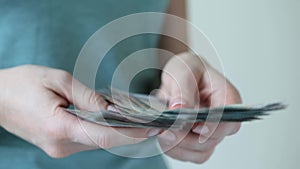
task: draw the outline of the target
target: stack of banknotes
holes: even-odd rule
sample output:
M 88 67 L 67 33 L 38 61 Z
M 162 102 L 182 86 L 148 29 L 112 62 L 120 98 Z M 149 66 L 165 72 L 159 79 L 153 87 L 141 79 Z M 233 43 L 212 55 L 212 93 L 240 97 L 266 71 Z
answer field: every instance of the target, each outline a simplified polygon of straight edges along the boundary
M 229 105 L 218 107 L 209 108 L 191 109 L 184 108 L 172 109 L 173 110 L 168 109 L 168 102 L 159 99 L 154 96 L 130 93 L 112 88 L 109 90 L 102 90 L 98 91 L 103 97 L 114 109 L 102 110 L 96 112 L 83 110 L 71 109 L 66 109 L 66 110 L 82 119 L 102 125 L 108 126 L 121 127 L 151 128 L 174 129 L 183 129 L 186 125 L 190 125 L 199 122 L 238 122 L 251 121 L 261 119 L 262 116 L 268 115 L 271 111 L 280 110 L 286 108 L 286 105 L 279 103 L 275 103 L 260 105 L 248 106 L 240 104 L 238 105 Z

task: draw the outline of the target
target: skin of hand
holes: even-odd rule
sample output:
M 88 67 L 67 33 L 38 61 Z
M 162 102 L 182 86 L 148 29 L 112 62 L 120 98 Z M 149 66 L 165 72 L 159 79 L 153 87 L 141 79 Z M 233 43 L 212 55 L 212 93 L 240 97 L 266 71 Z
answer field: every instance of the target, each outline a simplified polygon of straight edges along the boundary
M 0 125 L 9 132 L 14 134 L 41 148 L 50 156 L 54 158 L 62 158 L 77 152 L 94 149 L 105 148 L 137 143 L 142 141 L 149 137 L 159 134 L 160 130 L 156 129 L 115 128 L 98 125 L 81 120 L 75 116 L 68 113 L 63 109 L 76 102 L 75 107 L 81 109 L 94 111 L 107 108 L 107 104 L 101 97 L 92 90 L 85 86 L 65 71 L 61 70 L 38 66 L 30 65 L 25 65 L 7 69 L 0 70 Z M 71 91 L 76 91 L 75 94 Z
M 187 108 L 223 106 L 225 104 L 236 104 L 241 103 L 241 98 L 237 90 L 226 78 L 204 61 L 201 61 L 199 57 L 186 52 L 175 56 L 170 59 L 164 68 L 162 75 L 162 83 L 158 95 L 158 97 L 169 101 L 169 109 L 173 109 L 183 107 Z M 170 157 L 184 161 L 188 161 L 200 164 L 208 160 L 217 145 L 222 141 L 224 137 L 235 134 L 240 129 L 241 123 L 221 123 L 217 124 L 209 123 L 198 123 L 191 126 L 190 132 L 177 131 L 173 130 L 168 130 L 159 135 L 158 138 L 161 147 Z

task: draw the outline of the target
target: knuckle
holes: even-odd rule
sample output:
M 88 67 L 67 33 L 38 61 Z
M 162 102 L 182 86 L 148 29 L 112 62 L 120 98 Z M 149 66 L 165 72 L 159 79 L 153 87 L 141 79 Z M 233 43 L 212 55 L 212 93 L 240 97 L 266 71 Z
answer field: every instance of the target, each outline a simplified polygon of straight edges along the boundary
M 202 156 L 198 158 L 191 161 L 197 164 L 202 164 L 206 161 L 204 157 Z
M 71 74 L 66 71 L 58 69 L 46 69 L 45 73 L 43 74 L 42 81 L 46 87 L 47 85 L 48 87 L 48 83 L 49 83 L 54 80 L 52 79 L 55 78 L 55 82 L 61 86 L 62 87 L 66 86 L 64 85 L 66 84 L 70 84 L 72 82 L 73 78 Z
M 111 142 L 109 135 L 103 134 L 102 134 L 98 136 L 96 142 L 96 143 L 100 148 L 107 149 L 112 147 Z
M 53 146 L 48 146 L 43 149 L 50 157 L 55 158 L 62 158 L 67 156 L 69 154 L 66 154 L 63 150 L 63 149 L 58 146 L 52 145 Z
M 206 160 L 207 162 L 210 157 L 210 155 L 206 155 L 200 162 L 200 164 L 202 164 L 206 162 Z
M 197 160 L 199 159 L 196 160 L 191 162 L 193 162 L 197 164 L 203 164 L 205 161 L 202 159 Z
M 106 105 L 106 103 L 103 99 L 101 95 L 97 94 L 96 92 L 92 90 L 87 87 L 84 89 L 83 98 L 87 98 L 86 99 L 90 105 L 94 105 L 99 106 L 99 107 L 104 109 Z
M 102 105 L 104 102 L 104 101 L 101 95 L 100 95 L 95 92 L 91 92 L 92 94 L 92 96 L 90 98 L 90 102 L 93 104 L 100 105 L 98 104 Z
M 98 105 L 94 94 L 91 92 L 86 92 L 89 93 L 88 96 L 87 95 L 89 105 Z
M 227 89 L 231 95 L 231 96 L 233 100 L 231 100 L 235 103 L 242 103 L 242 99 L 240 94 L 237 88 L 234 86 L 229 82 L 227 82 L 231 84 L 228 86 L 231 86 Z
M 214 140 L 210 140 L 212 141 L 210 142 L 208 151 L 212 151 L 221 141 L 223 139 L 212 139 Z
M 229 128 L 226 135 L 229 136 L 236 134 L 240 129 L 241 127 L 241 123 L 229 123 L 231 124 L 227 124 L 229 125 L 228 128 Z
M 193 162 L 193 160 L 186 156 L 188 156 L 188 155 L 186 151 L 178 152 L 174 151 L 177 149 L 175 148 L 173 149 L 171 149 L 166 151 L 164 150 L 166 155 L 170 156 L 171 158 L 179 160 L 185 162 Z
M 210 159 L 211 153 L 206 153 L 204 154 L 203 154 L 198 158 L 191 161 L 198 164 L 202 164 L 207 161 L 208 161 L 209 157 Z
M 237 123 L 239 124 L 236 124 L 235 128 L 233 130 L 230 134 L 231 135 L 235 134 L 239 131 L 241 127 L 241 123 Z
M 208 152 L 206 151 L 210 151 L 215 148 L 216 145 L 218 144 L 216 140 L 214 140 L 210 139 L 207 143 L 205 147 L 204 146 L 203 151 Z
M 90 90 L 90 89 L 86 87 L 83 92 L 83 98 L 86 98 L 88 101 L 88 103 L 95 103 L 96 102 L 95 93 Z
M 59 76 L 59 78 L 60 82 L 67 83 L 69 83 L 72 79 L 72 75 L 66 71 L 62 70 L 56 70 Z

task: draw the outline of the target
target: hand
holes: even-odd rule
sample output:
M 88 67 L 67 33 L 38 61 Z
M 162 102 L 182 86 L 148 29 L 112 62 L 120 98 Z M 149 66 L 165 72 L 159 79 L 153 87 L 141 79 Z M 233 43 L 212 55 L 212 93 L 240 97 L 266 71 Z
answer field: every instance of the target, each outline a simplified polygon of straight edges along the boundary
M 102 148 L 109 148 L 122 145 L 137 143 L 144 140 L 148 137 L 158 134 L 160 130 L 154 129 L 114 128 L 93 124 L 79 119 L 75 116 L 68 113 L 64 110 L 71 103 L 75 104 L 78 109 L 89 110 L 93 111 L 101 109 L 106 109 L 107 103 L 97 94 L 73 78 L 71 75 L 64 71 L 45 67 L 27 65 L 8 69 L 0 70 L 0 77 L 1 81 L 0 86 L 0 125 L 8 131 L 34 144 L 42 149 L 52 157 L 58 158 L 67 156 L 80 151 Z
M 162 79 L 162 84 L 158 96 L 163 99 L 169 100 L 170 109 L 182 107 L 192 108 L 221 106 L 225 104 L 232 104 L 241 103 L 240 95 L 233 85 L 229 82 L 218 72 L 205 62 L 203 63 L 199 58 L 188 53 L 183 53 L 170 59 L 163 70 Z M 165 153 L 176 159 L 198 163 L 203 163 L 211 156 L 217 144 L 221 142 L 225 136 L 234 134 L 240 129 L 240 123 L 221 123 L 217 125 L 216 123 L 198 123 L 191 127 L 191 131 L 187 133 L 183 131 L 166 131 L 158 137 L 162 149 L 168 151 Z

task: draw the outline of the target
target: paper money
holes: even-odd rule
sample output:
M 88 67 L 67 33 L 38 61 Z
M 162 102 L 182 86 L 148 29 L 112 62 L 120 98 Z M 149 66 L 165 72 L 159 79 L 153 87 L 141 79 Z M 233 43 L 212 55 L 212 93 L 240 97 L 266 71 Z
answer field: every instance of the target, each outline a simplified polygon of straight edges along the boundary
M 107 126 L 122 127 L 151 128 L 163 128 L 182 129 L 187 125 L 191 125 L 198 122 L 241 122 L 261 119 L 261 117 L 269 114 L 269 112 L 286 108 L 286 105 L 279 103 L 275 103 L 251 106 L 241 105 L 229 105 L 211 108 L 189 109 L 183 108 L 168 110 L 168 102 L 159 99 L 153 96 L 129 93 L 112 88 L 111 90 L 102 90 L 98 91 L 108 103 L 116 109 L 114 110 L 101 110 L 96 112 L 72 109 L 66 109 L 66 110 L 82 119 L 99 124 Z

